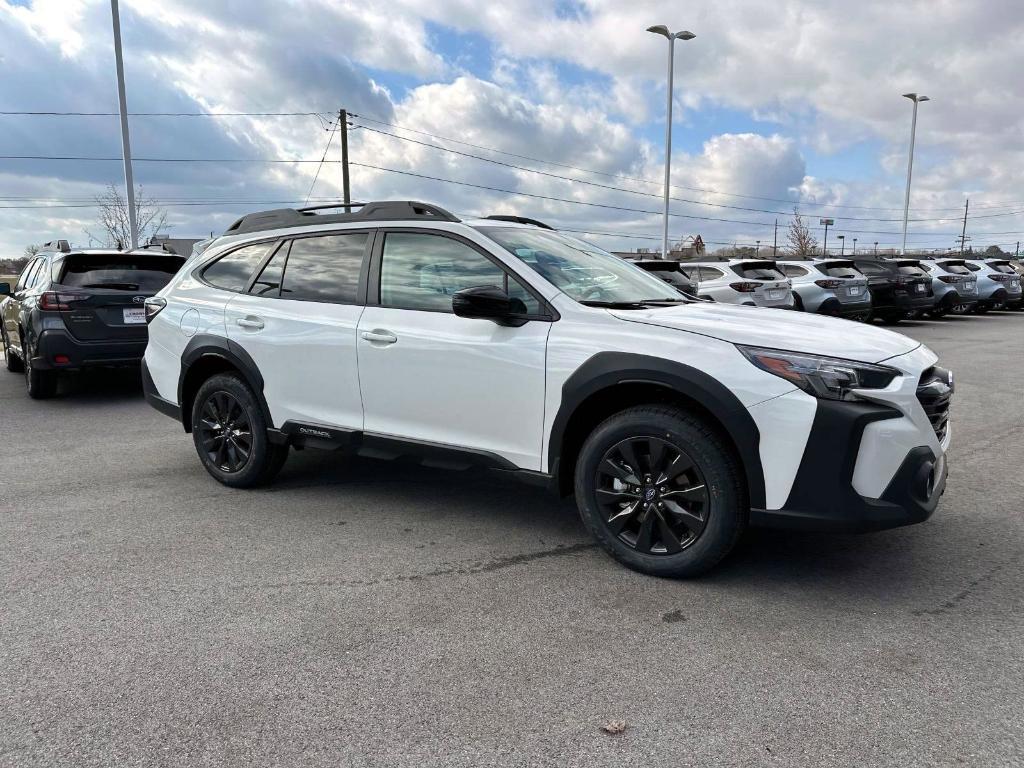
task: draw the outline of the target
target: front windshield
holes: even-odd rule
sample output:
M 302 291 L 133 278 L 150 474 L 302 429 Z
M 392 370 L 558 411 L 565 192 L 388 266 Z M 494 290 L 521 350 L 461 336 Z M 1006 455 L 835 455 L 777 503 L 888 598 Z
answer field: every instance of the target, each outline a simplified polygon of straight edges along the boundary
M 590 303 L 631 304 L 662 301 L 676 302 L 685 301 L 681 295 L 661 280 L 640 268 L 589 243 L 554 231 L 522 227 L 477 227 L 481 232 L 495 241 L 573 299 L 577 301 Z

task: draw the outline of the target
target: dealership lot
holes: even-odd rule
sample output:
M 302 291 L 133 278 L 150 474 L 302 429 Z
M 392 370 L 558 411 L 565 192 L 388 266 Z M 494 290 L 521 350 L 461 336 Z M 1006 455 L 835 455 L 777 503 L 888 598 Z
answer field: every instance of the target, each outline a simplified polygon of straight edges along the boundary
M 1024 407 L 1024 312 L 906 324 L 897 329 L 930 345 L 957 375 L 948 491 L 934 518 L 923 525 L 861 537 L 755 532 L 711 575 L 689 583 L 659 580 L 629 572 L 604 555 L 584 532 L 572 505 L 496 475 L 472 475 L 309 452 L 293 454 L 276 485 L 256 492 L 219 486 L 198 464 L 189 436 L 146 405 L 130 376 L 105 374 L 86 377 L 54 401 L 30 402 L 19 375 L 0 374 L 0 511 L 6 530 L 0 542 L 0 765 L 64 764 L 293 765 L 730 765 L 1009 764 L 1024 760 L 1024 521 Z M 615 719 L 627 722 L 625 733 L 607 736 L 599 727 Z

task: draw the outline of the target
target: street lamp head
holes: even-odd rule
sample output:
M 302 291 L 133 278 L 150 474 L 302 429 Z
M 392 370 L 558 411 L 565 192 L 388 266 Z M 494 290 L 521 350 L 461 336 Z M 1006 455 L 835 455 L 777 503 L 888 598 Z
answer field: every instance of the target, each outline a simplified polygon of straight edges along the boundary
M 693 33 L 685 30 L 675 33 L 671 33 L 666 25 L 656 25 L 648 28 L 647 31 L 664 36 L 665 37 L 670 40 L 678 39 L 683 40 L 690 40 L 697 36 Z
M 671 35 L 668 29 L 665 25 L 656 25 L 648 28 L 647 31 L 665 36 L 667 38 L 671 38 Z
M 919 96 L 917 93 L 907 93 L 902 96 L 918 103 L 928 101 L 931 99 L 928 96 L 922 95 Z
M 673 36 L 676 38 L 684 41 L 693 39 L 697 36 L 693 33 L 688 31 L 680 31 Z

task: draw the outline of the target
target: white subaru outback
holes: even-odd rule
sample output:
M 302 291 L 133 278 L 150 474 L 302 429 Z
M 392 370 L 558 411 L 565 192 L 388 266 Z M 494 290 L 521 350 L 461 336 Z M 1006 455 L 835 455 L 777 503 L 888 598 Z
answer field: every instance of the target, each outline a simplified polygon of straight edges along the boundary
M 435 466 L 501 469 L 575 498 L 584 523 L 609 553 L 631 568 L 658 575 L 685 576 L 707 570 L 728 553 L 747 524 L 854 531 L 875 530 L 923 521 L 931 515 L 945 486 L 952 378 L 929 349 L 903 335 L 838 319 L 689 300 L 654 276 L 589 244 L 532 220 L 503 216 L 464 221 L 435 205 L 382 201 L 345 214 L 285 209 L 244 216 L 146 303 L 150 335 L 142 372 L 147 400 L 191 432 L 200 460 L 211 475 L 226 486 L 248 487 L 271 481 L 293 446 L 326 448 L 379 457 L 415 456 Z

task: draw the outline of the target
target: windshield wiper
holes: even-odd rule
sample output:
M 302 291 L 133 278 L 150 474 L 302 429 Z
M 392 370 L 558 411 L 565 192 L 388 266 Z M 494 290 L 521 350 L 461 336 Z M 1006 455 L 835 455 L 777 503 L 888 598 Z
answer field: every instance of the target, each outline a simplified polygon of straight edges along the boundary
M 88 283 L 81 286 L 83 288 L 104 288 L 130 290 L 139 290 L 139 285 L 134 283 L 103 282 L 105 283 Z
M 643 302 L 613 301 L 591 300 L 581 300 L 580 303 L 586 306 L 614 309 L 645 309 L 647 305 Z

